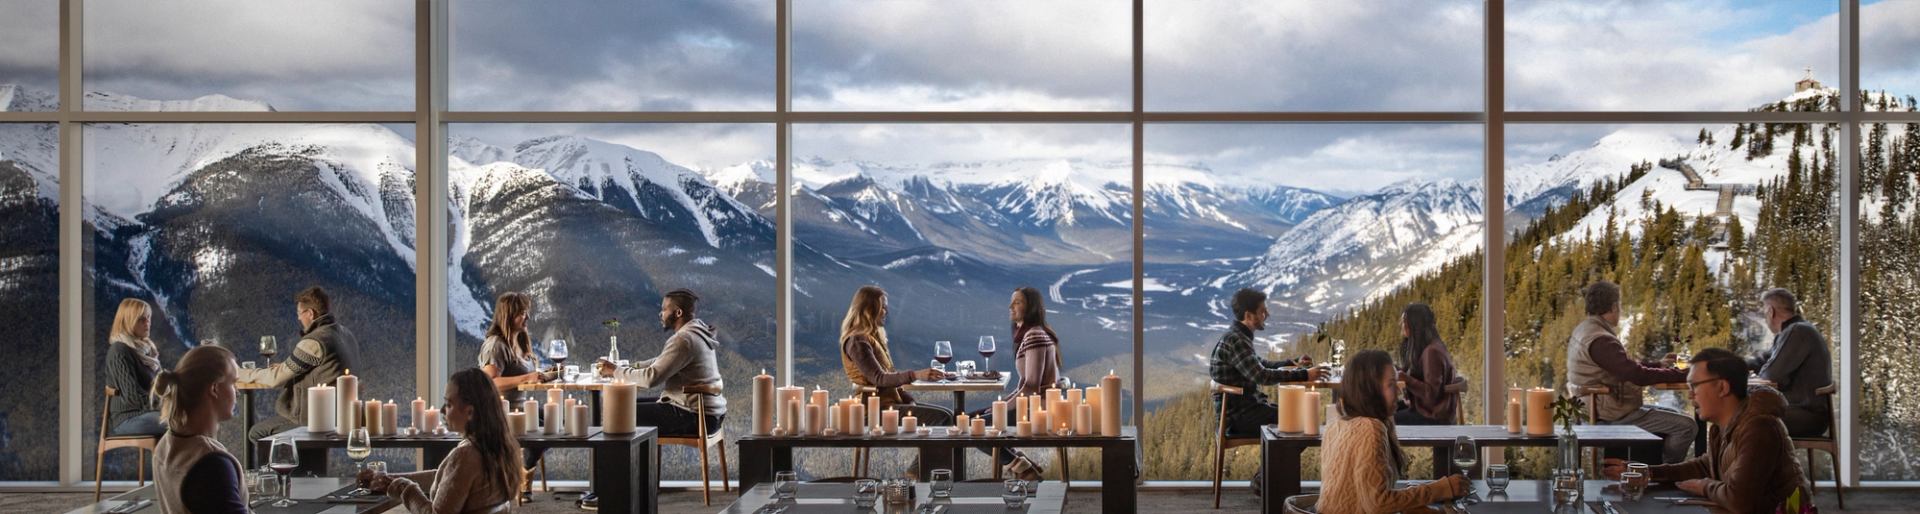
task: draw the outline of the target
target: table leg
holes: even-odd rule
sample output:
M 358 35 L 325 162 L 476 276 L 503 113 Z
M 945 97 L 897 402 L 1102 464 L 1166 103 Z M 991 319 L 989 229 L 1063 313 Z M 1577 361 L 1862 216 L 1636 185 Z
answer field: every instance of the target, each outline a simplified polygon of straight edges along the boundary
M 950 469 L 954 474 L 954 481 L 963 481 L 963 470 L 958 464 L 964 463 L 964 455 L 959 452 L 965 448 L 955 447 L 953 448 L 922 448 L 920 452 L 919 467 L 919 475 L 922 480 L 929 480 L 933 469 Z
M 739 467 L 739 481 L 741 490 L 748 490 L 761 482 L 771 482 L 775 471 L 792 470 L 792 447 L 762 443 L 743 444 L 738 447 Z
M 1448 455 L 1450 448 L 1432 447 L 1432 466 L 1434 479 L 1442 478 L 1452 473 L 1456 472 Z
M 241 390 L 242 398 L 242 434 L 245 435 L 250 433 L 255 421 L 255 390 L 251 389 Z M 256 460 L 255 444 L 243 445 L 243 460 L 248 470 L 257 469 L 259 465 Z
M 966 448 L 954 447 L 951 451 L 950 463 L 956 481 L 967 481 L 966 464 Z M 968 413 L 965 404 L 965 391 L 953 391 L 954 398 L 955 414 Z
M 1296 446 L 1277 444 L 1271 441 L 1263 441 L 1261 448 L 1263 469 L 1261 488 L 1262 511 L 1269 513 L 1285 513 L 1284 501 L 1286 497 L 1301 494 L 1301 459 L 1304 448 Z
M 592 459 L 594 463 L 593 489 L 599 497 L 600 512 L 649 513 L 657 511 L 657 481 L 652 479 L 653 465 L 650 461 L 653 443 L 651 439 L 642 439 L 625 446 L 603 445 L 592 448 Z
M 1135 448 L 1132 443 L 1122 441 L 1126 444 L 1108 444 L 1101 448 L 1102 472 L 1102 510 L 1108 512 L 1133 512 L 1137 510 L 1137 489 L 1134 482 Z

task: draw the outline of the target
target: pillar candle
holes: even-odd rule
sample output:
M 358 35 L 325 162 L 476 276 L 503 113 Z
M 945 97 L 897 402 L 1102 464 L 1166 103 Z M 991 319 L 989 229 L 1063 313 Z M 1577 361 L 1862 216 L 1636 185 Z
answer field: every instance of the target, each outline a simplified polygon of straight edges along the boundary
M 1028 395 L 1022 395 L 1013 397 L 1013 402 L 1016 413 L 1016 419 L 1012 421 L 1015 423 L 1019 421 L 1029 419 L 1029 405 L 1030 401 Z
M 591 413 L 589 406 L 580 404 L 576 404 L 570 407 L 570 414 L 567 423 L 567 428 L 571 436 L 578 437 L 583 437 L 587 435 Z
M 971 422 L 969 433 L 973 436 L 984 436 L 986 429 L 986 420 L 981 418 L 975 417 L 970 420 Z
M 1319 435 L 1321 426 L 1320 413 L 1320 393 L 1316 391 L 1308 391 L 1305 395 L 1305 400 L 1301 406 L 1304 423 L 1303 428 L 1306 435 Z
M 1016 435 L 1019 437 L 1032 437 L 1032 432 L 1033 422 L 1030 420 L 1020 420 L 1016 425 Z
M 1528 436 L 1544 436 L 1553 434 L 1551 414 L 1551 404 L 1553 400 L 1553 391 L 1545 388 L 1533 388 L 1526 391 L 1527 404 L 1526 429 Z
M 1506 420 L 1506 429 L 1511 434 L 1519 434 L 1521 431 L 1521 419 L 1523 415 L 1523 410 L 1520 397 L 1516 396 L 1510 398 L 1505 412 Z
M 816 386 L 816 389 L 812 391 L 811 397 L 809 403 L 813 405 L 819 405 L 823 412 L 824 412 L 828 405 L 828 393 L 827 391 Z
M 364 404 L 364 414 L 361 420 L 361 425 L 367 429 L 370 435 L 378 435 L 385 424 L 381 421 L 382 409 L 378 400 L 367 400 Z
M 546 435 L 553 435 L 561 433 L 561 426 L 563 425 L 562 404 L 558 402 L 552 402 L 543 406 L 545 418 L 545 422 L 542 426 L 542 433 Z
M 811 402 L 804 406 L 801 416 L 802 425 L 801 434 L 813 436 L 821 435 L 824 424 L 823 415 L 820 404 Z
M 781 426 L 777 429 L 782 434 L 786 436 L 795 436 L 799 435 L 800 423 L 800 418 L 802 410 L 802 404 L 797 394 L 795 397 L 784 402 L 784 408 L 781 413 Z
M 436 434 L 440 424 L 440 410 L 436 408 L 429 408 L 424 411 L 424 420 L 425 432 L 431 434 Z
M 562 403 L 565 397 L 565 390 L 558 387 L 554 387 L 547 390 L 546 393 L 547 403 L 560 404 Z
M 417 397 L 411 404 L 410 417 L 409 419 L 410 425 L 416 432 L 423 432 L 427 429 L 424 423 L 424 414 L 426 407 L 426 403 L 423 398 Z
M 636 385 L 620 380 L 616 381 L 605 385 L 602 391 L 601 427 L 603 432 L 610 434 L 628 434 L 636 431 Z
M 1095 435 L 1094 428 L 1095 423 L 1092 413 L 1092 406 L 1084 403 L 1075 406 L 1076 414 L 1074 422 L 1074 433 L 1081 435 Z
M 1279 387 L 1278 404 L 1279 430 L 1284 433 L 1300 433 L 1304 430 L 1303 421 L 1300 414 L 1301 406 L 1304 401 L 1305 388 L 1301 386 L 1283 386 Z
M 790 402 L 800 402 L 804 393 L 804 389 L 796 386 L 785 386 L 777 389 L 775 399 L 780 415 L 776 420 L 776 426 L 783 429 L 788 436 L 794 434 L 798 428 L 798 410 L 794 408 L 790 414 L 787 408 Z
M 1075 411 L 1071 408 L 1064 407 L 1055 415 L 1051 413 L 1049 421 L 1055 423 L 1056 434 L 1073 435 L 1073 420 Z
M 349 408 L 340 415 L 344 418 L 341 423 L 342 429 L 348 431 L 363 426 L 364 406 L 363 401 L 355 400 L 349 404 Z
M 1109 435 L 1104 432 L 1103 427 L 1103 417 L 1102 388 L 1099 386 L 1091 386 L 1087 388 L 1086 398 L 1087 402 L 1092 408 L 1092 413 L 1094 420 L 1094 425 L 1093 430 L 1096 435 Z
M 1050 422 L 1050 417 L 1048 411 L 1042 410 L 1035 410 L 1031 420 L 1033 429 L 1043 435 L 1051 434 L 1053 425 Z
M 991 417 L 993 421 L 993 427 L 1001 431 L 1005 431 L 1007 424 L 1007 404 L 1005 401 L 997 400 L 992 403 L 991 413 Z
M 390 400 L 382 404 L 382 420 L 384 423 L 382 431 L 382 435 L 391 436 L 398 435 L 398 403 Z
M 867 397 L 864 410 L 869 418 L 868 422 L 873 432 L 881 432 L 882 412 L 878 395 L 874 394 Z
M 1057 423 L 1064 421 L 1070 424 L 1073 413 L 1073 407 L 1062 397 L 1060 398 L 1052 399 L 1048 408 L 1049 414 L 1049 419 Z
M 1077 405 L 1084 402 L 1084 391 L 1078 388 L 1066 389 L 1066 402 L 1072 405 Z
M 918 419 L 910 413 L 901 419 L 903 432 L 911 434 L 917 432 L 918 428 Z M 855 407 L 858 408 L 857 404 Z
M 326 433 L 336 431 L 339 426 L 337 406 L 337 389 L 331 386 L 319 385 L 307 388 L 307 425 L 310 433 Z M 330 405 L 337 408 L 328 408 Z
M 761 374 L 752 377 L 752 419 L 751 434 L 757 436 L 765 436 L 770 435 L 775 421 L 777 409 L 775 403 L 773 378 L 763 369 Z
M 1029 416 L 1028 419 L 1034 419 L 1042 413 L 1047 407 L 1044 395 L 1030 395 L 1027 399 L 1030 406 L 1028 412 Z
M 1100 386 L 1102 398 L 1101 402 L 1101 434 L 1116 437 L 1122 435 L 1121 422 L 1121 415 L 1124 407 L 1121 402 L 1121 379 L 1110 370 L 1110 374 L 1102 378 Z
M 1060 389 L 1056 387 L 1046 389 L 1044 397 L 1047 398 L 1043 404 L 1050 408 L 1056 400 L 1065 399 Z
M 565 398 L 564 403 L 565 409 L 569 412 L 571 412 L 572 407 L 578 403 L 576 399 L 572 398 Z
M 897 434 L 899 427 L 899 411 L 888 407 L 882 414 L 882 427 L 885 433 L 889 435 Z
M 956 428 L 965 429 L 970 426 L 970 417 L 966 414 L 962 413 L 955 415 L 954 425 Z
M 508 428 L 508 432 L 516 438 L 525 433 L 527 424 L 526 417 L 526 413 L 520 412 L 511 412 L 507 414 Z
M 850 422 L 848 429 L 850 435 L 863 435 L 872 427 L 867 423 L 866 406 L 858 401 L 856 401 L 850 405 L 848 414 Z
M 532 398 L 532 395 L 525 395 L 528 397 L 521 402 L 520 409 L 521 412 L 527 413 L 531 421 L 536 421 L 540 414 L 540 405 L 538 401 Z M 535 423 L 527 427 L 531 430 L 538 430 L 539 426 L 533 426 Z
M 342 376 L 335 378 L 336 400 L 332 405 L 338 417 L 336 421 L 342 433 L 346 433 L 356 426 L 354 422 L 358 421 L 357 412 L 348 411 L 359 398 L 359 377 L 352 375 L 350 369 L 345 369 Z M 309 409 L 315 406 L 309 403 Z

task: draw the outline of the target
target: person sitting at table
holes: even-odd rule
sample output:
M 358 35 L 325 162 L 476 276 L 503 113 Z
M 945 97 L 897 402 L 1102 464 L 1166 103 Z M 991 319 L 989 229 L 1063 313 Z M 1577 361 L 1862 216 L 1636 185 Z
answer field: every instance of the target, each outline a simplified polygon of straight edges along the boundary
M 477 357 L 480 368 L 488 376 L 500 395 L 510 403 L 518 403 L 523 396 L 518 386 L 524 384 L 537 384 L 552 380 L 556 374 L 550 372 L 544 373 L 538 370 L 538 362 L 527 327 L 527 322 L 532 306 L 531 296 L 520 292 L 506 292 L 497 297 L 493 321 L 490 325 Z M 533 468 L 544 455 L 544 451 L 529 451 L 524 455 L 526 468 Z M 523 487 L 523 501 L 531 501 L 531 487 Z M 544 412 L 532 412 L 529 416 L 544 417 Z
M 249 439 L 256 440 L 305 425 L 307 388 L 320 385 L 332 385 L 337 377 L 357 366 L 359 353 L 357 338 L 331 314 L 329 295 L 320 287 L 310 287 L 295 295 L 296 314 L 302 330 L 300 338 L 293 351 L 282 362 L 263 368 L 241 370 L 240 380 L 280 389 L 276 404 L 278 415 L 255 424 L 248 434 Z
M 1000 399 L 1010 401 L 1027 395 L 1044 394 L 1045 389 L 1054 387 L 1059 379 L 1062 360 L 1058 347 L 1058 337 L 1046 320 L 1046 312 L 1040 292 L 1032 287 L 1020 287 L 1012 293 L 1009 306 L 1009 314 L 1013 340 L 1016 344 L 1015 365 L 1019 378 L 1014 391 Z M 1045 471 L 1018 449 L 1008 449 L 1003 452 L 994 452 L 998 458 L 997 464 L 1002 466 L 1007 473 L 1023 480 L 1038 480 Z M 971 415 L 992 423 L 992 407 L 976 410 Z
M 470 368 L 450 376 L 445 393 L 443 411 L 447 425 L 454 428 L 463 438 L 436 468 L 410 473 L 385 474 L 362 469 L 359 476 L 375 491 L 400 501 L 408 511 L 417 514 L 493 513 L 511 511 L 523 480 L 524 470 L 520 468 L 520 448 L 515 437 L 509 433 L 506 415 L 492 377 L 482 369 Z
M 250 513 L 248 493 L 243 485 L 241 464 L 217 438 L 220 424 L 234 417 L 238 371 L 233 354 L 220 346 L 198 346 L 184 354 L 173 369 L 160 371 L 153 381 L 152 396 L 160 400 L 160 421 L 168 428 L 154 449 L 154 479 L 156 499 L 163 513 L 192 513 L 199 514 Z
M 720 394 L 703 394 L 700 412 L 693 411 L 694 395 L 682 392 L 688 386 L 710 386 L 718 391 L 724 387 L 716 353 L 719 343 L 715 329 L 696 317 L 698 296 L 689 289 L 676 289 L 665 294 L 661 302 L 660 326 L 671 333 L 657 357 L 635 363 L 630 368 L 615 370 L 615 364 L 602 358 L 596 364 L 601 376 L 617 376 L 644 389 L 661 388 L 660 398 L 640 398 L 635 411 L 639 426 L 653 426 L 661 436 L 698 436 L 700 417 L 705 417 L 707 434 L 718 431 L 727 412 L 727 400 Z
M 1770 381 L 1785 398 L 1787 403 L 1782 419 L 1793 437 L 1817 437 L 1827 433 L 1831 408 L 1828 396 L 1818 394 L 1816 390 L 1832 385 L 1832 378 L 1829 369 L 1831 358 L 1827 342 L 1818 328 L 1801 317 L 1795 296 L 1789 290 L 1777 288 L 1765 292 L 1761 297 L 1762 310 L 1769 327 L 1776 333 L 1771 349 L 1750 363 L 1760 379 Z
M 160 435 L 166 433 L 166 426 L 160 422 L 160 412 L 152 407 L 149 394 L 155 377 L 162 370 L 158 348 L 149 337 L 151 324 L 151 309 L 148 303 L 134 298 L 126 298 L 120 302 L 112 324 L 105 362 L 105 384 L 116 389 L 117 393 L 109 403 L 109 436 Z
M 1686 459 L 1697 429 L 1692 418 L 1676 410 L 1644 404 L 1642 386 L 1685 381 L 1687 372 L 1652 362 L 1639 362 L 1629 356 L 1617 333 L 1621 312 L 1620 304 L 1621 290 L 1618 285 L 1600 280 L 1588 286 L 1583 292 L 1586 316 L 1574 329 L 1568 343 L 1568 381 L 1570 385 L 1588 387 L 1603 386 L 1609 388 L 1610 393 L 1596 396 L 1593 402 L 1597 420 L 1603 424 L 1636 426 L 1664 438 L 1663 462 L 1674 463 Z
M 1687 379 L 1688 388 L 1700 416 L 1709 423 L 1707 451 L 1702 455 L 1680 463 L 1649 466 L 1648 477 L 1652 481 L 1674 482 L 1683 491 L 1705 497 L 1716 505 L 1709 509 L 1717 513 L 1774 513 L 1793 497 L 1806 502 L 1810 488 L 1793 456 L 1794 447 L 1781 417 L 1788 403 L 1779 392 L 1769 387 L 1749 384 L 1747 364 L 1730 350 L 1711 348 L 1692 356 Z
M 1391 356 L 1384 351 L 1368 350 L 1357 353 L 1346 365 L 1336 399 L 1339 415 L 1328 421 L 1320 454 L 1322 486 L 1315 512 L 1323 514 L 1370 514 L 1394 512 L 1426 512 L 1428 504 L 1465 495 L 1470 484 L 1461 476 L 1451 474 L 1438 480 L 1401 489 L 1395 487 L 1409 461 L 1399 443 L 1394 418 L 1394 405 L 1400 394 Z
M 1266 329 L 1265 322 L 1269 315 L 1266 305 L 1267 293 L 1243 287 L 1232 296 L 1231 306 L 1235 321 L 1214 346 L 1209 361 L 1209 375 L 1213 382 L 1242 389 L 1246 394 L 1230 395 L 1215 393 L 1213 397 L 1217 407 L 1224 401 L 1226 433 L 1231 437 L 1245 437 L 1257 435 L 1260 427 L 1278 418 L 1278 408 L 1259 387 L 1287 382 L 1318 381 L 1322 371 L 1313 367 L 1309 356 L 1275 362 L 1264 359 L 1257 354 L 1254 345 L 1256 332 Z M 1264 472 L 1263 468 L 1251 482 L 1254 494 L 1259 495 L 1260 478 Z M 1304 369 L 1282 369 L 1297 365 Z
M 888 313 L 887 295 L 880 287 L 869 285 L 857 289 L 842 323 L 840 340 L 843 369 L 851 383 L 858 387 L 872 387 L 872 395 L 878 396 L 882 408 L 891 408 L 901 411 L 902 418 L 909 414 L 917 418 L 922 426 L 937 426 L 951 424 L 954 418 L 952 411 L 939 406 L 916 403 L 912 395 L 900 388 L 917 380 L 935 380 L 943 378 L 944 374 L 933 369 L 896 371 L 894 367 L 884 326 Z
M 1445 344 L 1439 336 L 1435 315 L 1430 307 L 1422 303 L 1412 303 L 1402 310 L 1401 326 L 1404 339 L 1400 348 L 1400 360 L 1406 370 L 1398 373 L 1398 379 L 1404 382 L 1408 393 L 1405 404 L 1395 414 L 1396 425 L 1452 425 L 1459 407 L 1456 396 L 1444 390 L 1455 378 L 1455 368 Z

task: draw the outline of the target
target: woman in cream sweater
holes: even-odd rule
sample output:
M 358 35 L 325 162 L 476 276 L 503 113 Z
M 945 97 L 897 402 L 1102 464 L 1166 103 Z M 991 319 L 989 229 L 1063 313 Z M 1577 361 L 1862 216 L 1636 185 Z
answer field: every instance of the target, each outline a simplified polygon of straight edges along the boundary
M 1370 350 L 1357 354 L 1345 368 L 1339 394 L 1340 415 L 1330 420 L 1325 432 L 1321 463 L 1322 489 L 1316 511 L 1322 514 L 1375 514 L 1397 512 L 1426 512 L 1429 504 L 1466 494 L 1467 483 L 1460 476 L 1454 475 L 1406 489 L 1394 488 L 1408 460 L 1398 443 L 1394 420 L 1394 405 L 1399 393 L 1391 356 L 1385 352 Z
M 450 379 L 445 398 L 446 422 L 464 437 L 435 470 L 389 475 L 362 471 L 370 487 L 402 502 L 411 513 L 462 514 L 505 512 L 512 511 L 524 471 L 519 467 L 520 449 L 514 436 L 509 434 L 501 399 L 487 373 L 476 367 L 455 373 Z

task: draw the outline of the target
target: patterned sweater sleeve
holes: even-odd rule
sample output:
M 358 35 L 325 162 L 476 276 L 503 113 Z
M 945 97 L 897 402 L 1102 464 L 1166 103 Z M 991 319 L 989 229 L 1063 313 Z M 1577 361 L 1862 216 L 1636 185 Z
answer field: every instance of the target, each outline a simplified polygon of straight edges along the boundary
M 1373 444 L 1362 444 L 1357 448 L 1347 448 L 1363 458 L 1354 461 L 1361 464 L 1361 483 L 1370 484 L 1359 496 L 1360 507 L 1356 512 L 1397 512 L 1422 510 L 1428 504 L 1448 498 L 1453 493 L 1445 482 L 1435 481 L 1404 489 L 1396 489 L 1388 471 L 1393 463 L 1387 451 L 1388 443 L 1384 425 L 1378 422 L 1360 423 L 1367 430 L 1366 437 L 1352 439 L 1356 441 L 1369 441 Z

